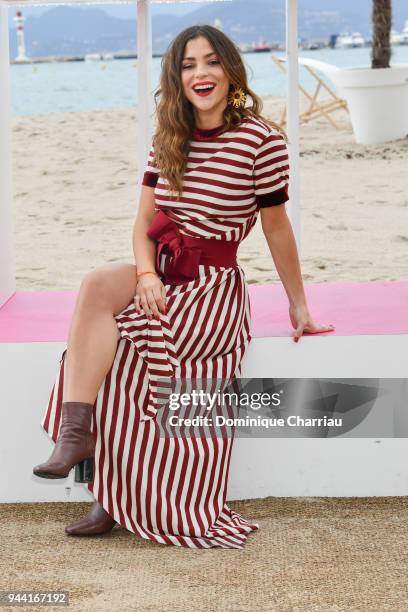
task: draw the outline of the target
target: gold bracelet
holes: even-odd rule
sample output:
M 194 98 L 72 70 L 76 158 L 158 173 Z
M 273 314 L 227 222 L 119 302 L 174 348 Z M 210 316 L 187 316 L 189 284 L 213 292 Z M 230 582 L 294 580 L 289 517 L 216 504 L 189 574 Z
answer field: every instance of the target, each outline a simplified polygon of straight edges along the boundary
M 139 277 L 145 274 L 153 274 L 157 275 L 158 274 L 154 271 L 143 271 L 145 272 L 141 272 L 136 274 L 137 278 L 138 281 L 139 279 Z

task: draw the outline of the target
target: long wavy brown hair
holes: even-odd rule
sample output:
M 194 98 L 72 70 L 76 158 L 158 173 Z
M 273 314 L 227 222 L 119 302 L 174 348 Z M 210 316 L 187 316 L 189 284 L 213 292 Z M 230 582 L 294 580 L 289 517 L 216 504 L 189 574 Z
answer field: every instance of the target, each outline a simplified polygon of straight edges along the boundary
M 210 25 L 195 25 L 187 28 L 178 34 L 169 46 L 162 59 L 159 86 L 153 95 L 156 109 L 156 124 L 152 142 L 154 149 L 154 162 L 159 169 L 161 176 L 168 181 L 169 191 L 181 198 L 183 179 L 187 164 L 188 150 L 195 124 L 192 104 L 184 95 L 181 75 L 183 58 L 187 42 L 200 36 L 205 37 L 216 53 L 223 69 L 230 83 L 230 91 L 239 86 L 250 98 L 251 104 L 237 108 L 228 103 L 223 112 L 223 123 L 227 131 L 236 128 L 245 117 L 254 117 L 262 120 L 278 130 L 287 143 L 287 135 L 281 126 L 261 115 L 263 101 L 249 88 L 246 70 L 239 49 L 231 39 L 218 29 Z

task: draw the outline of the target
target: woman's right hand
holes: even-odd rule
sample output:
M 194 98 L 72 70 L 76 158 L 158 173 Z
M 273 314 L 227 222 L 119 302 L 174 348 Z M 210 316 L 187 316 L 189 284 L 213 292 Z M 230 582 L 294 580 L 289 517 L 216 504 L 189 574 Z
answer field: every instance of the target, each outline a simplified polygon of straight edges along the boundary
M 143 310 L 150 320 L 154 315 L 159 321 L 160 317 L 160 312 L 166 315 L 166 292 L 165 287 L 158 275 L 150 274 L 143 274 L 137 282 L 134 300 L 137 313 L 140 314 Z

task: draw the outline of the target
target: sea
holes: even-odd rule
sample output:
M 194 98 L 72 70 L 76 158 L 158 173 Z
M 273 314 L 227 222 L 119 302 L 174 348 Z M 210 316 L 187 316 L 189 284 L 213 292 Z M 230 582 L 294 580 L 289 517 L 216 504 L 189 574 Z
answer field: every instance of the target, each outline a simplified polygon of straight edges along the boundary
M 138 76 L 137 59 L 122 59 L 116 60 L 27 64 L 11 64 L 11 106 L 13 115 L 28 115 L 58 112 L 77 112 L 113 108 L 132 108 L 138 104 L 137 83 Z M 242 55 L 247 70 L 249 86 L 258 96 L 286 96 L 286 75 L 272 62 L 271 55 L 284 56 L 284 52 L 274 51 L 265 53 L 246 53 Z M 337 49 L 301 50 L 299 54 L 304 57 L 309 57 L 341 67 L 371 66 L 371 47 L 349 49 Z M 408 45 L 392 46 L 391 64 L 408 64 Z M 152 95 L 158 86 L 161 67 L 161 56 L 152 59 Z M 304 67 L 300 66 L 299 76 L 301 84 L 310 91 L 315 83 L 313 78 Z M 333 87 L 329 80 L 321 75 L 328 84 Z

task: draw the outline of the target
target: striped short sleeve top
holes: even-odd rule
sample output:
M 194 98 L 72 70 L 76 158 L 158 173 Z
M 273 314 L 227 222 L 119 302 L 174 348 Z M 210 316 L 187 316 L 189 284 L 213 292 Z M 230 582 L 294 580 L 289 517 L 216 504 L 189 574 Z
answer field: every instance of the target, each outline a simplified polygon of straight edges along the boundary
M 274 128 L 260 119 L 246 116 L 239 126 L 227 132 L 221 126 L 208 130 L 195 128 L 190 143 L 186 169 L 183 180 L 183 192 L 180 201 L 171 196 L 166 179 L 160 175 L 160 170 L 155 163 L 153 144 L 150 151 L 141 184 L 154 188 L 155 207 L 165 211 L 179 226 L 181 233 L 193 236 L 239 241 L 245 238 L 255 223 L 260 208 L 283 204 L 288 200 L 289 166 L 287 145 L 281 134 Z

